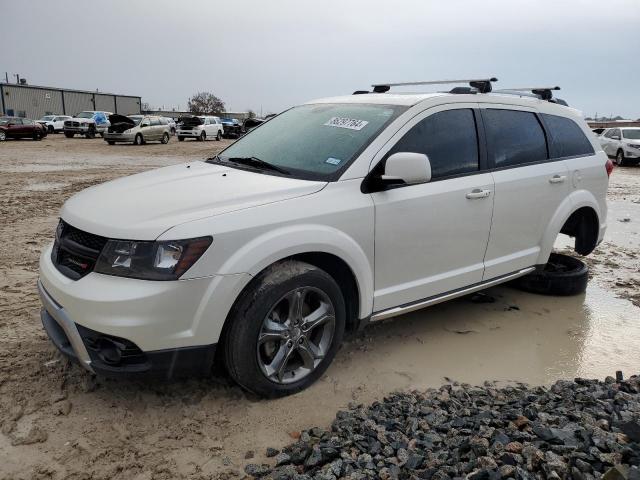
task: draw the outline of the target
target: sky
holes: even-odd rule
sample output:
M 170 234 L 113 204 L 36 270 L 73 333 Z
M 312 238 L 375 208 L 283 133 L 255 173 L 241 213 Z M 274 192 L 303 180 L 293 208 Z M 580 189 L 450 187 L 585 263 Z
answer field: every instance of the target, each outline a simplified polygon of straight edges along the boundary
M 497 76 L 496 88 L 560 85 L 558 96 L 587 115 L 620 115 L 626 118 L 640 118 L 640 0 L 553 0 L 295 0 L 254 0 L 232 1 L 200 0 L 112 0 L 97 2 L 82 0 L 0 0 L 0 75 L 18 73 L 32 84 L 138 95 L 151 106 L 184 109 L 190 95 L 198 91 L 210 91 L 225 101 L 228 111 L 276 112 L 315 98 L 347 94 L 375 83 Z

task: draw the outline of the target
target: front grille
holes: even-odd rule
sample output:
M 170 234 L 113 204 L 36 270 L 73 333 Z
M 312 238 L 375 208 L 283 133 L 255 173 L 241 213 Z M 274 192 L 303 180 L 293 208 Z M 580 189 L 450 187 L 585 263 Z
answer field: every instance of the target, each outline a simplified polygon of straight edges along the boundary
M 61 220 L 55 233 L 57 234 L 52 252 L 52 261 L 57 269 L 64 275 L 74 280 L 78 280 L 92 271 L 98 258 L 108 239 L 104 237 L 96 235 L 80 230 Z
M 192 126 L 184 126 L 184 125 L 179 127 L 179 130 L 193 130 L 194 127 Z
M 71 127 L 77 127 L 81 124 L 79 122 L 75 121 L 65 121 L 64 124 L 64 126 Z

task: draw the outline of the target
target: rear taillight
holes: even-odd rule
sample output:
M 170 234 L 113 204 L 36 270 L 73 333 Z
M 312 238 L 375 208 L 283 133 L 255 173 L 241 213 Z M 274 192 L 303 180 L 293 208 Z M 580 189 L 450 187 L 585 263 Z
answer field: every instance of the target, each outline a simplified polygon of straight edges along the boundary
M 614 165 L 611 159 L 607 159 L 605 166 L 605 167 L 608 177 L 610 176 L 614 168 Z

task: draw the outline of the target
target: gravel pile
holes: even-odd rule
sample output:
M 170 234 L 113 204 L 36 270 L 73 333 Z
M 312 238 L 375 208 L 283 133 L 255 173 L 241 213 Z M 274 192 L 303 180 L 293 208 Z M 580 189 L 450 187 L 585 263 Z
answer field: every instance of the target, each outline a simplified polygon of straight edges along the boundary
M 636 376 L 624 381 L 619 371 L 616 378 L 609 377 L 603 382 L 592 380 L 559 381 L 550 387 L 531 387 L 524 385 L 501 388 L 488 384 L 481 388 L 455 383 L 424 392 L 398 393 L 367 406 L 350 406 L 349 411 L 339 411 L 329 431 L 317 428 L 301 432 L 299 440 L 280 451 L 270 448 L 267 454 L 275 460 L 275 465 L 247 465 L 244 472 L 254 477 L 283 480 L 382 479 L 432 479 L 465 478 L 471 480 L 527 479 L 622 480 L 640 480 L 640 377 Z

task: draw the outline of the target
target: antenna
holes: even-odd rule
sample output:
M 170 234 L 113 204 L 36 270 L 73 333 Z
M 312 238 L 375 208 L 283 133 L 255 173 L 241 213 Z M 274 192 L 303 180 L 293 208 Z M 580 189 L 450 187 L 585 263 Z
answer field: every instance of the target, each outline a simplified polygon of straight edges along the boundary
M 456 84 L 468 84 L 473 88 L 477 89 L 481 93 L 488 93 L 492 91 L 492 87 L 491 83 L 498 81 L 494 76 L 489 78 L 479 79 L 440 80 L 434 81 L 402 82 L 400 83 L 381 83 L 372 85 L 374 93 L 384 93 L 390 90 L 391 87 L 406 86 L 433 85 Z

